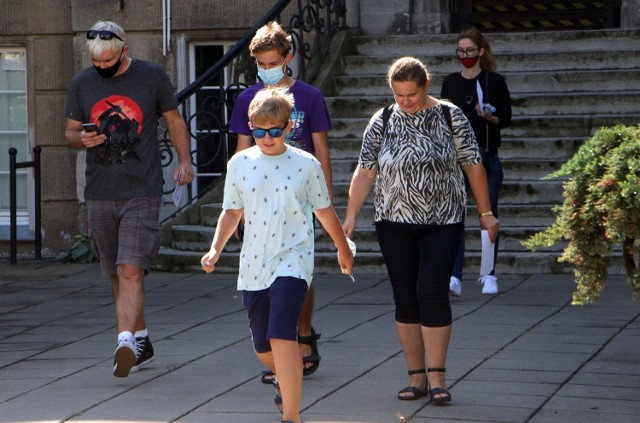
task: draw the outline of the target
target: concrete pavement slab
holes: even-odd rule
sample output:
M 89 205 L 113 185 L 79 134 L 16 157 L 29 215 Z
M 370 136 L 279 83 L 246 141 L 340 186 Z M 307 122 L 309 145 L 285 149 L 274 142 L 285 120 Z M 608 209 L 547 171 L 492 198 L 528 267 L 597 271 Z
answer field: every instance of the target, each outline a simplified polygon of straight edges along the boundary
M 356 284 L 341 275 L 327 273 L 316 277 L 316 310 L 313 324 L 322 335 L 319 344 L 322 361 L 318 372 L 305 379 L 302 407 L 306 423 L 461 422 L 640 422 L 640 351 L 640 309 L 623 277 L 611 277 L 598 303 L 580 307 L 570 305 L 574 283 L 572 275 L 512 275 L 500 278 L 501 293 L 496 296 L 482 295 L 474 277 L 464 277 L 462 297 L 451 299 L 455 318 L 449 356 L 447 378 L 454 402 L 438 407 L 426 398 L 415 401 L 398 401 L 395 393 L 407 384 L 406 367 L 395 332 L 394 309 L 389 282 L 385 274 L 356 274 Z M 277 422 L 281 420 L 273 401 L 273 388 L 258 381 L 262 367 L 253 353 L 245 312 L 235 285 L 235 274 L 152 273 L 146 280 L 146 315 L 157 357 L 148 367 L 122 380 L 110 375 L 116 334 L 113 302 L 108 282 L 101 276 L 97 265 L 66 265 L 50 262 L 30 265 L 0 266 L 0 423 L 93 422 L 189 422 Z

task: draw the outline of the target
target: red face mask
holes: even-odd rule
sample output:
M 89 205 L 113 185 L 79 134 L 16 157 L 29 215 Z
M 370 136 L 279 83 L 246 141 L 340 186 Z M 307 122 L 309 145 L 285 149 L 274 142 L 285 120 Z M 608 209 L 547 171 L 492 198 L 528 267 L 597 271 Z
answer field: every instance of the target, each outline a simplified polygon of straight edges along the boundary
M 473 67 L 478 61 L 479 60 L 479 56 L 475 56 L 477 57 L 469 57 L 461 58 L 460 60 L 464 67 L 469 68 Z

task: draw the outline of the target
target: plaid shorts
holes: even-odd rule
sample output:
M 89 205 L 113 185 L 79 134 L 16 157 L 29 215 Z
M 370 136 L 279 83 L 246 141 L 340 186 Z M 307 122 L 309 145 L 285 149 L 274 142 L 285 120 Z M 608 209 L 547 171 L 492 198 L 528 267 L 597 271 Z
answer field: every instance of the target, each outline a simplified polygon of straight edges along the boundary
M 89 234 L 91 235 L 92 248 L 94 253 L 100 261 L 102 272 L 105 276 L 110 277 L 117 274 L 117 266 L 123 264 L 130 264 L 142 268 L 148 273 L 152 259 L 156 256 L 159 249 L 159 228 L 160 196 L 148 196 L 128 200 L 116 201 L 87 200 Z

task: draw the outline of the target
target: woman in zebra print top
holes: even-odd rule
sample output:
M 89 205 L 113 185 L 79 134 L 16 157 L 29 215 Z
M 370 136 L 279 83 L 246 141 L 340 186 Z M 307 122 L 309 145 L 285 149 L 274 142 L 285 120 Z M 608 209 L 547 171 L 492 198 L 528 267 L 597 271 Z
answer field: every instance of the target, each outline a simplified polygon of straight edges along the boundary
M 492 241 L 497 237 L 499 223 L 491 214 L 486 176 L 473 130 L 461 110 L 451 103 L 442 102 L 428 95 L 430 75 L 424 64 L 412 57 L 404 57 L 395 61 L 388 70 L 387 78 L 396 102 L 387 123 L 383 123 L 383 108 L 374 114 L 364 132 L 360 157 L 350 185 L 348 205 L 342 229 L 349 238 L 353 235 L 357 216 L 375 181 L 374 221 L 381 250 L 386 264 L 394 295 L 396 328 L 409 371 L 409 385 L 397 393 L 400 400 L 412 400 L 428 395 L 437 403 L 452 400 L 445 382 L 445 363 L 451 332 L 452 315 L 449 300 L 449 280 L 464 222 L 466 195 L 463 173 L 467 176 L 477 205 L 482 227 L 488 230 Z M 443 105 L 450 111 L 451 129 L 443 112 Z

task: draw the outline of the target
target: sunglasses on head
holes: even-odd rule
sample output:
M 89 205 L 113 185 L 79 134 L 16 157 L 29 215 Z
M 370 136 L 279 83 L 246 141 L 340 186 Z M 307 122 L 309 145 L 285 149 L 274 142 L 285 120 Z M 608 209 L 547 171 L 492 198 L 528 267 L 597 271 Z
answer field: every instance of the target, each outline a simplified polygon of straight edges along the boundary
M 267 129 L 259 128 L 255 128 L 252 130 L 253 136 L 257 138 L 261 138 L 265 137 L 267 132 L 269 133 L 270 137 L 275 138 L 282 136 L 283 132 L 286 127 L 287 126 L 280 128 L 275 127 Z
M 87 39 L 92 40 L 97 38 L 98 37 L 102 40 L 111 40 L 112 38 L 116 38 L 119 40 L 124 42 L 118 35 L 110 31 L 104 30 L 89 30 L 86 34 Z

